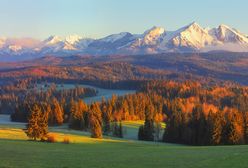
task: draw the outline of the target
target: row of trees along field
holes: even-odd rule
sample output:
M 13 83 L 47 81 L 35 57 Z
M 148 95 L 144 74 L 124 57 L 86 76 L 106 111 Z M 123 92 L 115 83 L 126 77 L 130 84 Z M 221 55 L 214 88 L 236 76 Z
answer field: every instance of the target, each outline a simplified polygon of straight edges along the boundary
M 97 92 L 95 89 L 89 88 L 85 88 L 77 86 L 75 88 L 69 89 L 58 89 L 56 84 L 52 84 L 44 88 L 34 89 L 27 90 L 22 96 L 17 96 L 19 97 L 15 100 L 14 109 L 14 113 L 12 113 L 11 117 L 12 121 L 25 122 L 27 121 L 27 116 L 29 115 L 29 111 L 30 105 L 40 102 L 42 104 L 47 104 L 47 110 L 57 111 L 58 109 L 62 109 L 59 111 L 63 111 L 63 120 L 67 121 L 69 118 L 69 110 L 70 100 L 73 99 L 82 99 L 86 97 L 96 96 Z M 60 124 L 64 122 L 59 119 L 55 117 L 58 116 L 54 114 L 53 116 L 49 117 L 49 124 L 53 125 L 57 123 L 58 124 Z
M 31 100 L 34 101 L 42 101 L 45 99 L 50 99 L 54 97 L 55 98 L 59 100 L 62 100 L 62 102 L 69 102 L 71 98 L 75 99 L 89 97 L 94 96 L 98 93 L 95 89 L 89 88 L 84 88 L 79 86 L 75 86 L 77 87 L 71 89 L 65 88 L 63 84 L 59 84 L 43 82 L 42 84 L 38 84 L 36 80 L 27 78 L 29 79 L 24 79 L 0 86 L 0 113 L 4 113 L 8 112 L 10 114 L 14 112 L 19 105 L 24 104 L 26 104 L 22 102 L 26 102 Z
M 163 141 L 167 142 L 188 144 L 193 145 L 209 145 L 232 144 L 248 144 L 248 102 L 248 88 L 236 85 L 208 86 L 204 86 L 196 82 L 182 82 L 182 83 L 170 81 L 150 81 L 138 90 L 136 94 L 128 95 L 120 97 L 114 96 L 111 99 L 89 105 L 85 104 L 80 98 L 75 97 L 65 101 L 59 97 L 55 98 L 51 95 L 47 98 L 42 99 L 38 104 L 44 113 L 48 112 L 48 125 L 58 125 L 64 123 L 69 123 L 69 127 L 73 129 L 91 131 L 93 137 L 100 137 L 104 134 L 113 135 L 114 131 L 118 136 L 123 136 L 121 128 L 122 128 L 121 121 L 126 120 L 145 120 L 144 125 L 140 127 L 138 137 L 142 140 L 152 140 L 156 139 L 156 126 L 158 123 L 165 122 L 166 126 L 163 137 Z M 24 103 L 20 102 L 19 107 L 26 106 L 31 107 L 37 103 L 37 99 L 30 98 Z M 22 116 L 24 111 L 27 115 L 26 117 L 30 116 L 30 108 L 26 108 L 26 110 L 21 110 L 18 107 L 13 116 Z
M 167 142 L 188 144 L 193 145 L 209 145 L 232 144 L 247 144 L 248 142 L 248 100 L 248 88 L 239 86 L 219 86 L 205 87 L 195 82 L 187 82 L 182 84 L 173 82 L 152 82 L 142 89 L 143 91 L 149 94 L 158 94 L 162 96 L 166 102 L 164 106 L 164 110 L 166 117 L 165 121 L 166 123 L 166 127 L 163 138 L 163 141 Z
M 81 99 L 77 102 L 72 101 L 70 112 L 69 127 L 73 129 L 81 130 L 90 131 L 93 138 L 102 138 L 103 133 L 108 135 L 110 134 L 117 137 L 123 137 L 122 126 L 121 122 L 117 123 L 117 122 L 113 123 L 109 120 L 103 116 L 102 109 L 99 103 L 94 103 L 89 106 L 85 104 Z M 35 103 L 30 105 L 28 118 L 28 122 L 26 132 L 27 136 L 35 140 L 40 139 L 42 140 L 46 138 L 48 131 L 48 126 L 51 120 L 58 125 L 63 124 L 63 112 L 62 107 L 58 104 L 52 110 L 47 103 Z M 104 124 L 104 129 L 102 128 Z
M 19 102 L 24 101 L 29 96 L 35 97 L 32 94 L 48 94 L 44 96 L 53 96 L 58 99 L 62 99 L 58 97 L 62 94 L 64 99 L 69 102 L 71 97 L 75 99 L 94 96 L 96 93 L 96 91 L 92 89 L 79 87 L 79 86 L 75 89 L 69 90 L 64 87 L 63 83 L 71 84 L 73 85 L 82 83 L 83 84 L 93 85 L 96 86 L 107 89 L 132 89 L 134 90 L 140 87 L 145 81 L 139 80 L 116 81 L 102 80 L 97 80 L 89 81 L 91 80 L 67 79 L 51 78 L 35 77 L 31 77 L 33 78 L 18 79 L 11 82 L 8 82 L 3 85 L 0 85 L 0 113 L 6 113 L 10 114 L 14 112 Z M 60 88 L 60 91 L 57 89 Z

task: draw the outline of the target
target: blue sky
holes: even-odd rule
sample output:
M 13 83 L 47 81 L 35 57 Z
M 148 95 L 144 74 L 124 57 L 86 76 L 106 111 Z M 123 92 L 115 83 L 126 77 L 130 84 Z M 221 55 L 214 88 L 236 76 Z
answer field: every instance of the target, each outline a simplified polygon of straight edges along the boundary
M 204 27 L 215 27 L 220 24 L 223 23 L 236 28 L 243 32 L 248 34 L 248 0 L 207 0 L 203 1 L 199 0 L 0 0 L 0 36 L 15 37 L 27 37 L 44 38 L 50 35 L 56 35 L 65 36 L 71 34 L 78 34 L 84 36 L 96 38 L 102 37 L 109 34 L 116 33 L 124 31 L 128 31 L 132 33 L 140 33 L 154 26 L 161 26 L 168 30 L 174 30 L 195 21 Z

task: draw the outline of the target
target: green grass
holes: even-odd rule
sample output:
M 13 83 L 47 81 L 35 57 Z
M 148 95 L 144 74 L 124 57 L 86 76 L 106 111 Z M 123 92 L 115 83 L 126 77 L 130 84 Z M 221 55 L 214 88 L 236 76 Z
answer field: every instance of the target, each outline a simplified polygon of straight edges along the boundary
M 248 146 L 236 146 L 214 147 L 196 147 L 167 145 L 156 145 L 133 142 L 101 142 L 92 144 L 90 143 L 76 143 L 72 144 L 52 143 L 46 143 L 18 140 L 0 140 L 0 157 L 1 155 L 0 167 L 16 167 L 20 168 L 35 167 L 39 167 L 43 168 L 48 167 L 87 167 L 102 168 L 139 168 L 172 167 L 179 168 L 190 167 L 195 168 L 200 167 L 204 168 L 207 167 L 224 168 L 232 167 L 239 168 L 237 167 L 243 168 L 247 166 L 248 162 L 247 158 L 248 156 Z
M 103 168 L 155 168 L 159 167 L 180 168 L 213 168 L 211 167 L 218 168 L 241 168 L 248 167 L 248 146 L 224 146 L 202 147 L 197 147 L 159 143 L 151 143 L 106 137 L 104 139 L 100 140 L 90 138 L 88 133 L 79 131 L 67 130 L 66 127 L 54 127 L 50 129 L 56 135 L 57 143 L 49 143 L 28 141 L 28 140 L 24 132 L 16 126 L 10 125 L 0 125 L 0 168 L 48 168 L 84 167 Z M 142 122 L 126 122 L 122 124 L 127 128 L 133 130 L 137 129 Z M 69 137 L 72 143 L 68 144 L 61 143 L 64 137 Z

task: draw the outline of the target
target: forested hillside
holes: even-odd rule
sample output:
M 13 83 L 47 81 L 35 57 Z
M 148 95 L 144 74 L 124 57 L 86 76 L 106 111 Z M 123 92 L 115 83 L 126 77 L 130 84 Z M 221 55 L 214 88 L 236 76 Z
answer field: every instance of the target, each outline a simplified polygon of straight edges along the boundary
M 33 108 L 40 108 L 43 114 L 47 116 L 49 125 L 60 125 L 64 123 L 68 123 L 70 128 L 79 130 L 92 131 L 92 124 L 95 125 L 97 136 L 101 137 L 101 134 L 111 134 L 119 136 L 123 135 L 112 132 L 121 129 L 121 121 L 130 121 L 145 120 L 144 126 L 139 129 L 139 139 L 146 140 L 154 140 L 161 128 L 160 124 L 164 122 L 166 125 L 163 138 L 156 140 L 175 143 L 182 143 L 194 145 L 247 144 L 247 137 L 248 133 L 247 129 L 248 117 L 247 112 L 248 88 L 243 86 L 234 85 L 210 86 L 203 85 L 198 82 L 180 82 L 156 80 L 144 82 L 137 91 L 137 93 L 119 97 L 114 95 L 111 99 L 105 100 L 87 105 L 82 99 L 85 96 L 91 96 L 95 94 L 95 90 L 84 88 L 76 88 L 72 90 L 56 90 L 56 85 L 51 85 L 47 90 L 30 92 L 23 97 L 14 98 L 10 97 L 8 101 L 12 103 L 16 107 L 12 116 L 12 121 L 25 121 L 27 122 Z M 2 108 L 9 105 L 2 101 Z M 27 85 L 29 87 L 33 86 L 32 82 Z M 15 90 L 14 85 L 10 90 Z M 118 125 L 112 125 L 113 123 Z
M 49 56 L 30 61 L 14 63 L 0 63 L 0 80 L 14 79 L 30 77 L 34 78 L 39 77 L 59 79 L 94 80 L 108 80 L 115 81 L 145 79 L 165 79 L 181 81 L 190 80 L 195 80 L 200 81 L 203 83 L 213 83 L 227 81 L 243 84 L 247 84 L 248 70 L 248 57 L 247 53 L 242 53 L 220 52 L 221 53 L 182 54 L 172 53 L 152 55 L 120 56 L 79 56 L 57 57 Z

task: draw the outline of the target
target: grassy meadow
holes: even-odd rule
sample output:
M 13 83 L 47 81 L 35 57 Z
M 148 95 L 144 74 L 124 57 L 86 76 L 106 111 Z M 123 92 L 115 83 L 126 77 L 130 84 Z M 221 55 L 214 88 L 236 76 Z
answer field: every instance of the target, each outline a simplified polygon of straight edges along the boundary
M 183 167 L 201 168 L 211 167 L 222 168 L 234 167 L 241 168 L 248 167 L 248 146 L 223 146 L 201 147 L 186 146 L 180 145 L 149 142 L 144 142 L 133 140 L 105 137 L 101 140 L 90 138 L 89 133 L 78 131 L 69 130 L 64 127 L 54 127 L 50 129 L 52 135 L 56 137 L 56 143 L 50 143 L 29 141 L 22 129 L 25 125 L 0 125 L 0 167 L 9 168 L 21 168 L 34 167 L 41 168 L 52 167 L 65 168 L 74 167 L 115 168 L 137 168 L 166 167 L 185 168 Z M 136 132 L 135 131 L 142 122 L 125 122 L 123 124 L 127 131 L 128 136 L 132 138 Z M 70 143 L 66 144 L 62 143 L 65 137 L 70 138 Z

